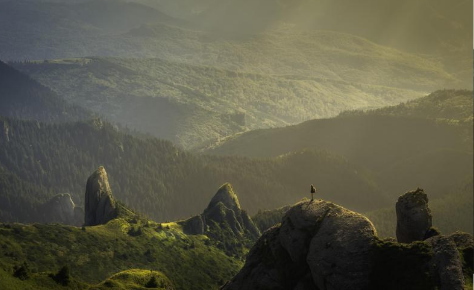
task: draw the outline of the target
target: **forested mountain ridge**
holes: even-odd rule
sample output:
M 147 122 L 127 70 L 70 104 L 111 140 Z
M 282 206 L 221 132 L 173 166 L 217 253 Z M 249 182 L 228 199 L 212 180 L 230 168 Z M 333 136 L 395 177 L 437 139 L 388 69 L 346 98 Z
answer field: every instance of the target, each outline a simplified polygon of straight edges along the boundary
M 398 105 L 365 111 L 357 110 L 343 112 L 338 116 L 343 117 L 362 115 L 381 115 L 401 117 L 419 118 L 423 118 L 454 123 L 460 123 L 468 126 L 473 119 L 473 114 L 472 110 L 473 106 L 473 100 L 472 96 L 473 92 L 468 90 L 444 90 L 435 92 L 427 96 L 409 101 Z
M 400 56 L 398 52 L 351 36 L 328 32 L 322 32 L 293 36 L 286 34 L 257 35 L 243 42 L 222 37 L 213 39 L 199 32 L 171 29 L 159 33 L 163 49 L 158 49 L 165 59 L 144 59 L 92 58 L 29 62 L 11 64 L 59 93 L 69 101 L 104 115 L 110 120 L 173 142 L 187 149 L 196 147 L 242 131 L 294 124 L 310 119 L 332 117 L 345 110 L 380 107 L 397 104 L 423 95 L 423 91 L 436 89 L 443 84 L 455 86 L 456 81 L 435 62 L 415 56 Z M 182 45 L 169 41 L 176 38 L 190 39 Z M 375 72 L 361 68 L 360 63 L 378 68 Z M 291 65 L 291 59 L 297 59 L 301 65 Z M 393 72 L 392 65 L 404 73 Z M 180 36 L 162 36 L 175 33 Z M 293 47 L 294 42 L 300 44 L 298 48 Z M 155 28 L 149 27 L 151 35 Z
M 322 152 L 307 151 L 281 158 L 260 160 L 245 158 L 201 156 L 180 150 L 169 142 L 152 138 L 140 139 L 119 131 L 110 124 L 97 119 L 92 121 L 62 124 L 49 124 L 1 118 L 2 126 L 10 129 L 0 135 L 0 167 L 4 177 L 0 204 L 3 220 L 30 222 L 37 220 L 35 207 L 59 193 L 70 193 L 75 203 L 81 207 L 84 182 L 87 175 L 99 165 L 104 165 L 108 170 L 115 195 L 126 204 L 157 221 L 185 218 L 200 213 L 215 188 L 229 181 L 239 193 L 242 206 L 254 214 L 259 208 L 273 208 L 299 200 L 306 195 L 308 181 L 316 174 L 322 188 L 332 193 L 331 198 L 354 208 L 366 210 L 374 209 L 387 198 L 378 188 L 371 176 L 339 156 Z M 345 182 L 336 182 L 342 176 Z
M 49 88 L 42 85 L 23 73 L 0 61 L 0 115 L 10 117 L 31 120 L 35 120 L 49 122 L 58 122 L 83 120 L 92 117 L 91 113 L 79 106 L 70 104 Z M 9 130 L 5 126 L 4 130 Z
M 433 204 L 434 218 L 445 231 L 451 231 L 458 226 L 464 230 L 471 232 L 472 220 L 472 207 L 467 205 L 472 204 L 472 196 L 466 188 L 472 187 L 466 181 L 472 178 L 473 171 L 472 132 L 472 91 L 447 90 L 433 93 L 428 96 L 395 106 L 374 110 L 345 112 L 336 118 L 310 121 L 298 125 L 275 129 L 257 130 L 235 136 L 204 152 L 222 155 L 232 155 L 256 157 L 270 157 L 306 149 L 329 150 L 343 156 L 353 163 L 371 172 L 378 186 L 387 193 L 389 199 L 393 200 L 401 193 L 411 188 L 424 187 Z M 391 209 L 368 213 L 384 235 L 394 235 L 394 213 Z M 263 220 L 271 220 L 272 213 L 268 213 L 268 217 L 260 216 Z
M 472 151 L 472 141 L 467 137 L 472 136 L 472 131 L 465 130 L 472 126 L 472 99 L 472 91 L 454 90 L 439 91 L 422 98 L 395 106 L 369 111 L 352 111 L 341 113 L 338 118 L 334 118 L 308 121 L 298 125 L 279 128 L 252 131 L 231 137 L 213 147 L 211 146 L 206 152 L 228 155 L 232 154 L 245 156 L 260 157 L 278 156 L 278 155 L 307 148 L 324 148 L 348 155 L 347 146 L 367 145 L 378 149 L 371 154 L 380 153 L 395 146 L 396 142 L 419 139 L 426 143 L 425 153 L 436 148 L 443 149 L 449 148 L 468 152 Z M 414 149 L 408 146 L 397 148 L 396 154 L 403 155 Z M 369 161 L 351 151 L 350 154 L 363 163 Z M 351 143 L 343 142 L 336 142 L 335 137 L 348 139 Z M 367 150 L 359 146 L 360 153 L 367 154 Z M 397 160 L 394 155 L 385 155 L 388 159 Z M 375 160 L 371 159 L 373 164 L 380 164 L 383 160 Z M 381 134 L 390 135 L 389 139 L 380 138 Z M 288 142 L 276 142 L 281 139 Z M 430 145 L 429 142 L 440 139 Z M 384 145 L 376 146 L 374 142 Z M 378 120 L 380 124 L 371 121 Z

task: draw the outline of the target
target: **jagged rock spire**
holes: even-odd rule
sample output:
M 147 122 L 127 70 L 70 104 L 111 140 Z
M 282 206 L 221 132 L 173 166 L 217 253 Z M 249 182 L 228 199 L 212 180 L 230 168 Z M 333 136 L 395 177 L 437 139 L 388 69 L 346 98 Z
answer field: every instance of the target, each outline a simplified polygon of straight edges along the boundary
M 413 191 L 410 191 L 399 197 L 399 198 L 396 204 L 397 222 L 396 234 L 398 242 L 403 243 L 410 243 L 414 241 L 421 241 L 425 239 L 428 232 L 432 226 L 432 217 L 431 212 L 428 206 L 428 198 L 423 189 L 419 188 Z
M 203 214 L 191 218 L 183 222 L 183 227 L 186 233 L 191 234 L 205 234 L 208 230 L 209 226 L 218 225 L 224 228 L 230 228 L 235 236 L 240 238 L 246 236 L 256 240 L 260 236 L 260 232 L 257 226 L 253 222 L 246 212 L 247 211 L 242 210 L 238 198 L 233 189 L 231 184 L 227 183 L 222 185 L 212 199 Z
M 224 206 L 225 206 L 230 209 L 235 210 L 239 210 L 241 209 L 240 204 L 238 198 L 233 189 L 232 185 L 229 183 L 225 183 L 225 184 L 221 186 L 217 192 L 211 200 L 208 206 L 208 209 L 215 207 L 217 203 L 222 202 Z
M 88 179 L 87 182 L 85 196 L 85 226 L 91 226 L 104 224 L 116 217 L 117 213 L 116 206 L 108 180 L 107 174 L 104 167 L 100 166 Z

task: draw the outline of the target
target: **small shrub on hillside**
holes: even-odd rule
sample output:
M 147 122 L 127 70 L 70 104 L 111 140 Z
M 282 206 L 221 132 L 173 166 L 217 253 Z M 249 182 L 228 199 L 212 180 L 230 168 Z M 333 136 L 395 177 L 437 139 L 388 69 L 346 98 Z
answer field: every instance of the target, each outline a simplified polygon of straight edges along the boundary
M 137 227 L 134 226 L 133 228 L 132 226 L 128 232 L 129 235 L 132 236 L 138 236 L 142 235 L 143 232 L 142 231 L 141 227 L 137 226 Z
M 152 276 L 150 279 L 145 285 L 146 288 L 156 288 L 158 287 L 158 283 L 155 276 Z
M 21 280 L 25 280 L 29 278 L 29 271 L 28 266 L 25 261 L 21 266 L 15 267 L 14 271 L 13 276 Z
M 65 265 L 54 275 L 52 276 L 53 280 L 62 285 L 65 286 L 69 285 L 71 281 L 70 272 L 69 266 Z

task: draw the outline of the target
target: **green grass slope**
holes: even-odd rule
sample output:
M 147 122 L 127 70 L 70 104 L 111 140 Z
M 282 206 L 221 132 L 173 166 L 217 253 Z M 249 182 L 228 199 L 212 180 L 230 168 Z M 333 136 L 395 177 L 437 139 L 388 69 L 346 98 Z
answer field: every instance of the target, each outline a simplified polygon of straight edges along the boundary
M 174 290 L 173 284 L 165 275 L 160 272 L 152 271 L 148 270 L 134 269 L 123 271 L 113 275 L 103 282 L 97 286 L 89 288 L 91 290 L 116 289 L 114 290 L 142 290 L 151 288 L 155 289 L 164 290 Z M 154 276 L 155 283 L 150 283 L 151 280 Z
M 80 228 L 58 225 L 46 225 L 2 224 L 0 228 L 0 261 L 2 270 L 1 275 L 7 277 L 5 286 L 9 289 L 26 289 L 37 286 L 41 289 L 56 289 L 54 280 L 41 273 L 56 272 L 60 265 L 68 265 L 77 287 L 71 289 L 90 289 L 79 286 L 87 283 L 93 289 L 143 289 L 151 275 L 157 275 L 158 285 L 162 282 L 166 286 L 158 289 L 216 289 L 239 270 L 242 265 L 240 260 L 227 256 L 213 245 L 206 236 L 186 236 L 176 223 L 158 224 L 151 221 L 116 219 L 103 226 Z M 20 283 L 19 279 L 10 277 L 13 267 L 24 263 L 28 264 L 32 278 Z M 140 271 L 132 268 L 147 269 Z

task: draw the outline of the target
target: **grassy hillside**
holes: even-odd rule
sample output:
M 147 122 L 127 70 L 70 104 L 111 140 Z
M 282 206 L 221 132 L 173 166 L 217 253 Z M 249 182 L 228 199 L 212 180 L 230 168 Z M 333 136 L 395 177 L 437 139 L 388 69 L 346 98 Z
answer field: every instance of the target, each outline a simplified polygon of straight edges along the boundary
M 65 287 L 56 283 L 52 278 L 48 277 L 48 273 L 56 273 L 62 265 L 68 265 L 73 279 L 70 289 L 143 289 L 153 273 L 158 277 L 158 282 L 168 286 L 162 289 L 217 289 L 223 282 L 235 275 L 242 265 L 240 260 L 227 256 L 211 244 L 206 236 L 186 236 L 176 223 L 158 225 L 152 221 L 116 219 L 103 226 L 80 228 L 58 225 L 45 225 L 1 224 L 0 229 L 0 265 L 3 289 L 64 289 Z M 14 266 L 20 266 L 23 262 L 27 263 L 31 278 L 23 281 L 12 276 Z M 130 228 L 140 228 L 140 235 L 130 234 Z M 132 270 L 134 268 L 144 269 L 142 271 Z
M 23 119 L 45 121 L 49 122 L 74 121 L 90 118 L 91 114 L 81 107 L 72 105 L 63 99 L 50 89 L 40 84 L 26 75 L 20 72 L 0 61 L 0 115 L 5 116 Z M 3 130 L 8 131 L 7 126 Z
M 337 155 L 324 152 L 309 151 L 272 159 L 253 159 L 238 157 L 201 156 L 180 150 L 168 142 L 155 139 L 141 139 L 119 131 L 108 123 L 98 120 L 77 123 L 48 125 L 43 123 L 20 121 L 12 119 L 1 119 L 1 126 L 8 126 L 9 131 L 0 135 L 1 198 L 0 207 L 1 217 L 6 221 L 16 221 L 29 222 L 38 220 L 37 212 L 33 209 L 58 193 L 70 192 L 76 205 L 82 205 L 84 180 L 100 165 L 107 167 L 114 194 L 129 206 L 158 221 L 171 220 L 188 217 L 200 213 L 216 188 L 226 182 L 232 183 L 239 194 L 243 208 L 253 213 L 262 208 L 273 208 L 292 203 L 307 195 L 309 184 L 317 181 L 326 197 L 352 208 L 369 211 L 385 200 L 384 194 L 377 187 L 371 175 Z

